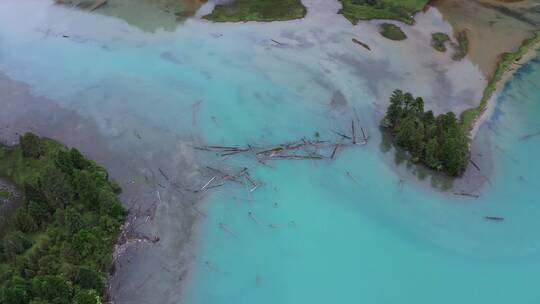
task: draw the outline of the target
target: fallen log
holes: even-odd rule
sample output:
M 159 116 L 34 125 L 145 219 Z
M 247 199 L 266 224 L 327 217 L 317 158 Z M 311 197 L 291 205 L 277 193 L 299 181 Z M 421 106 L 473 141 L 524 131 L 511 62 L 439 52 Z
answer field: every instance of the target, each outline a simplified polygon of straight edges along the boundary
M 504 219 L 503 217 L 495 216 L 486 216 L 484 217 L 486 220 L 495 221 L 503 221 Z
M 160 173 L 166 180 L 167 181 L 169 181 L 169 177 L 165 174 L 161 168 L 158 168 L 158 169 Z
M 370 51 L 371 51 L 371 48 L 367 44 L 362 42 L 359 40 L 355 38 L 352 38 L 352 42 L 357 44 L 361 46 Z
M 334 148 L 330 157 L 332 159 L 334 159 L 336 154 L 339 147 L 339 144 L 336 144 Z
M 307 156 L 299 155 L 276 155 L 265 159 L 298 159 L 296 160 L 305 159 L 316 159 L 320 160 L 321 159 L 325 159 L 325 157 L 320 155 L 305 155 Z
M 454 195 L 461 196 L 476 198 L 479 198 L 479 195 L 465 192 L 455 192 Z
M 215 176 L 211 178 L 207 183 L 203 185 L 201 189 L 198 191 L 204 191 L 206 187 L 210 185 L 210 183 L 216 179 L 216 176 Z
M 360 184 L 357 179 L 353 176 L 351 172 L 347 171 L 346 172 L 347 176 L 349 176 L 353 182 L 354 182 L 359 185 L 360 185 Z
M 527 135 L 523 136 L 518 140 L 522 141 L 527 140 L 534 137 L 540 136 L 540 130 L 539 132 L 534 133 Z
M 478 165 L 471 159 L 469 159 L 469 162 L 479 171 L 481 171 Z
M 356 144 L 356 136 L 355 127 L 354 120 L 352 120 L 351 123 L 352 132 L 352 136 L 353 144 Z

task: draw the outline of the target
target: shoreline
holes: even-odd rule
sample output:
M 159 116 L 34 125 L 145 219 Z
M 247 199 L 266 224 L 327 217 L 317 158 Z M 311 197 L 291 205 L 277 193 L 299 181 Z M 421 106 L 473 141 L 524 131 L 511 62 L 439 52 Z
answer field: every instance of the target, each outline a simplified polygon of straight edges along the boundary
M 50 99 L 32 95 L 29 85 L 11 78 L 0 71 L 0 89 L 8 93 L 0 102 L 5 110 L 0 118 L 6 125 L 0 131 L 0 139 L 11 144 L 15 143 L 19 134 L 30 131 L 45 137 L 53 138 L 65 145 L 79 149 L 84 155 L 100 164 L 110 173 L 110 177 L 122 183 L 122 193 L 118 196 L 125 207 L 140 210 L 140 213 L 151 214 L 157 198 L 155 188 L 158 183 L 165 184 L 161 177 L 145 182 L 144 175 L 152 168 L 161 167 L 173 163 L 173 167 L 186 168 L 181 160 L 173 160 L 159 152 L 153 157 L 149 159 L 145 156 L 148 151 L 145 147 L 154 147 L 160 142 L 176 143 L 180 139 L 169 132 L 164 132 L 158 129 L 137 127 L 137 134 L 142 134 L 141 140 L 131 133 L 115 136 L 115 142 L 121 141 L 129 146 L 123 150 L 110 146 L 110 139 L 102 134 L 94 119 L 85 117 L 73 110 L 60 106 Z M 146 219 L 146 215 L 139 217 L 136 229 L 130 235 L 139 234 L 148 239 L 142 242 L 133 239 L 127 248 L 115 262 L 108 274 L 105 293 L 109 293 L 113 288 L 112 300 L 123 302 L 130 290 L 134 290 L 142 283 L 138 280 L 146 279 L 153 270 L 140 265 L 135 267 L 131 261 L 138 258 L 138 254 L 153 257 L 160 260 L 162 265 L 171 270 L 177 270 L 175 262 L 164 261 L 164 257 L 171 254 L 160 249 L 166 244 L 174 251 L 182 250 L 182 243 L 189 247 L 191 231 L 196 216 L 195 212 L 182 213 L 167 202 L 180 201 L 189 206 L 195 198 L 187 195 L 181 197 L 172 189 L 159 189 L 160 197 L 164 202 L 153 213 L 162 218 L 164 212 L 176 213 L 175 222 L 187 228 L 179 234 L 163 233 L 153 219 Z M 190 263 L 190 255 L 186 254 L 178 257 L 179 263 Z M 124 157 L 126 151 L 133 151 L 138 148 L 141 153 L 133 153 L 129 160 Z M 136 279 L 128 282 L 124 279 L 137 273 Z M 167 172 L 170 178 L 179 179 L 183 177 Z M 198 175 L 191 178 L 195 184 L 199 184 Z M 173 145 L 168 148 L 180 151 L 180 147 Z M 156 236 L 160 238 L 158 243 L 152 243 Z M 185 272 L 185 267 L 179 267 L 179 273 Z M 189 187 L 190 183 L 181 182 Z M 193 250 L 186 247 L 188 253 Z M 115 246 L 121 244 L 115 241 Z
M 540 31 L 536 31 L 532 37 L 523 41 L 516 52 L 501 54 L 501 58 L 497 64 L 497 68 L 484 90 L 484 92 L 480 103 L 477 107 L 466 110 L 460 114 L 461 123 L 470 140 L 474 140 L 482 124 L 490 118 L 495 108 L 496 104 L 492 99 L 497 98 L 497 94 L 501 92 L 507 82 L 521 66 L 525 64 L 537 56 L 536 53 L 540 46 Z
M 522 55 L 517 61 L 513 61 L 506 69 L 506 70 L 499 80 L 495 85 L 495 90 L 491 94 L 487 101 L 485 108 L 478 116 L 475 120 L 471 129 L 470 134 L 471 140 L 474 140 L 481 126 L 490 118 L 496 107 L 496 100 L 492 100 L 497 98 L 499 93 L 501 93 L 504 88 L 506 84 L 521 67 L 527 63 L 532 60 L 537 56 L 537 52 L 540 48 L 540 41 L 538 41 L 529 47 L 525 54 Z

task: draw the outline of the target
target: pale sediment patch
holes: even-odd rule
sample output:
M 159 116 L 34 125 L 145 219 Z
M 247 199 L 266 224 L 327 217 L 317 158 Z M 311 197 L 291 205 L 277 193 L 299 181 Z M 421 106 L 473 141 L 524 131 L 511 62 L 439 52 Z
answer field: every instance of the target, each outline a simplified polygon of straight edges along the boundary
M 457 0 L 436 0 L 431 3 L 442 13 L 444 19 L 450 23 L 456 32 L 465 30 L 469 39 L 469 57 L 472 62 L 480 67 L 485 77 L 490 77 L 495 71 L 499 55 L 503 53 L 515 51 L 522 41 L 530 36 L 532 32 L 540 26 L 540 14 L 536 13 L 534 9 L 537 4 L 533 1 L 523 1 L 506 3 L 499 1 L 485 0 L 479 1 Z

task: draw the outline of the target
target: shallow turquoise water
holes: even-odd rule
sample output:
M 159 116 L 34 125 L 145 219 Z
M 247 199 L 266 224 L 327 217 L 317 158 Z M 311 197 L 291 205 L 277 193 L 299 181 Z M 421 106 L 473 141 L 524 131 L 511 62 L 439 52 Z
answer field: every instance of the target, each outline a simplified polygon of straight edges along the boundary
M 518 73 L 506 87 L 498 101 L 497 113 L 480 131 L 489 133 L 494 152 L 495 170 L 490 185 L 485 185 L 480 199 L 457 199 L 423 189 L 412 181 L 401 187 L 394 171 L 382 163 L 375 146 L 347 151 L 334 163 L 288 162 L 280 163 L 273 169 L 259 168 L 255 175 L 265 182 L 265 186 L 253 194 L 252 201 L 242 200 L 247 198 L 246 190 L 219 193 L 206 203 L 210 218 L 202 224 L 201 252 L 195 277 L 187 289 L 189 303 L 346 303 L 350 302 L 389 303 L 537 303 L 540 299 L 535 283 L 540 277 L 540 240 L 538 236 L 540 209 L 537 190 L 540 185 L 540 163 L 535 158 L 540 152 L 540 137 L 520 142 L 522 136 L 539 131 L 540 99 L 540 62 L 536 60 Z M 485 215 L 505 216 L 505 222 L 495 223 L 484 220 Z M 225 223 L 234 236 L 218 227 L 220 222 Z M 345 174 L 350 171 L 358 182 L 359 186 Z M 248 211 L 256 214 L 259 224 L 249 216 Z M 269 228 L 268 224 L 279 225 L 278 229 Z
M 54 7 L 42 1 L 0 1 L 0 70 L 14 79 L 28 83 L 35 95 L 41 95 L 96 121 L 112 147 L 129 138 L 134 141 L 133 131 L 143 134 L 150 129 L 173 133 L 180 138 L 226 145 L 271 145 L 320 133 L 323 138 L 334 138 L 332 130 L 347 131 L 354 106 L 360 115 L 360 121 L 372 137 L 369 145 L 344 150 L 335 161 L 277 161 L 266 167 L 242 156 L 221 162 L 213 154 L 197 153 L 198 166 L 209 164 L 232 168 L 249 167 L 252 175 L 264 185 L 251 194 L 244 186 L 229 185 L 209 193 L 199 205 L 208 216 L 198 223 L 191 274 L 184 286 L 185 303 L 353 303 L 537 303 L 540 299 L 535 284 L 540 276 L 540 248 L 537 189 L 540 184 L 540 163 L 535 159 L 540 151 L 540 137 L 520 142 L 522 136 L 540 131 L 540 90 L 538 86 L 540 63 L 529 64 L 507 86 L 500 98 L 496 114 L 480 132 L 487 139 L 495 168 L 479 199 L 461 198 L 431 189 L 393 163 L 392 154 L 380 152 L 377 125 L 385 102 L 380 88 L 404 87 L 426 93 L 439 85 L 452 88 L 436 103 L 446 102 L 468 91 L 480 92 L 475 69 L 465 63 L 452 63 L 429 46 L 430 32 L 406 28 L 413 41 L 393 45 L 366 30 L 362 35 L 377 55 L 373 58 L 359 52 L 358 47 L 344 44 L 358 28 L 352 29 L 344 19 L 328 19 L 321 27 L 309 20 L 304 23 L 211 25 L 193 20 L 174 32 L 145 33 L 117 20 Z M 148 268 L 155 269 L 147 285 L 145 275 L 135 276 L 130 304 L 158 298 L 163 303 L 178 303 L 179 284 L 147 257 Z M 163 231 L 159 247 L 174 239 L 179 202 L 164 197 L 166 204 L 155 225 Z M 161 146 L 148 148 L 148 154 L 158 151 L 173 159 L 194 152 L 192 148 L 161 141 Z M 336 91 L 342 92 L 350 105 L 343 109 L 331 109 L 329 102 Z M 172 248 L 161 248 L 159 260 L 177 264 L 180 253 Z M 418 20 L 435 29 L 448 27 L 438 17 L 427 14 Z M 505 216 L 505 222 L 495 223 L 484 220 L 486 215 Z M 277 36 L 289 46 L 278 48 L 267 40 Z M 26 14 L 27 20 L 20 20 L 12 11 Z M 454 71 L 448 75 L 440 72 L 441 67 Z M 200 100 L 200 108 L 196 116 L 193 108 Z M 169 167 L 167 173 L 185 169 Z M 226 225 L 228 232 L 220 229 L 219 222 Z

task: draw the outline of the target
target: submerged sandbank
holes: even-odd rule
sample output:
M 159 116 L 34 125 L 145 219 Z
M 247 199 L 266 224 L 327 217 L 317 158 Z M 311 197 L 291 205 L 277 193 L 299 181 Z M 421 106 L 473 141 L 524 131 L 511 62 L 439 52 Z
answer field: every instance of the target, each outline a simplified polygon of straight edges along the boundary
M 494 73 L 501 54 L 508 52 L 514 52 L 520 46 L 522 41 L 532 36 L 534 31 L 540 27 L 540 15 L 536 10 L 538 3 L 530 0 L 520 1 L 510 1 L 506 2 L 494 0 L 471 1 L 467 0 L 435 0 L 430 3 L 439 10 L 444 18 L 452 25 L 454 32 L 466 31 L 469 39 L 469 57 L 472 62 L 479 66 L 485 77 L 490 78 Z

